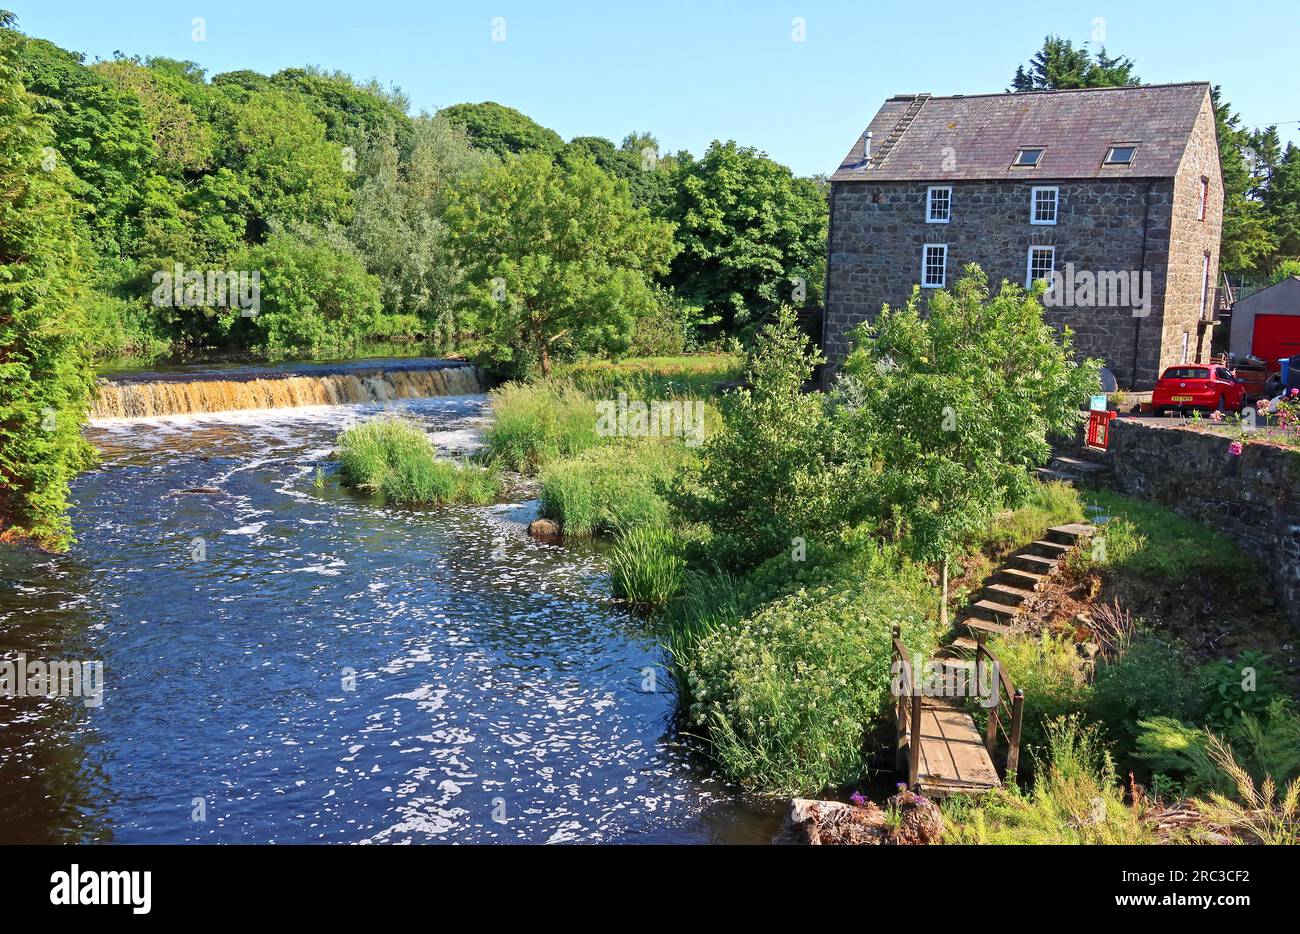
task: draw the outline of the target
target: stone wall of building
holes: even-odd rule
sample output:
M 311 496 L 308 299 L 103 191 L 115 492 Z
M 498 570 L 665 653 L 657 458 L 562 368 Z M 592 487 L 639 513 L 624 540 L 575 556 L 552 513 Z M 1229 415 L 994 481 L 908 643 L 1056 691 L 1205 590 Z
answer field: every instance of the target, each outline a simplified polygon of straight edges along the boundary
M 1126 495 L 1156 502 L 1225 534 L 1249 553 L 1260 558 L 1272 581 L 1273 588 L 1291 623 L 1300 629 L 1300 452 L 1263 444 L 1245 444 L 1239 457 L 1228 453 L 1230 439 L 1220 435 L 1136 419 L 1117 419 L 1112 421 L 1106 458 L 1114 487 Z
M 1162 320 L 1163 348 L 1159 369 L 1182 363 L 1183 335 L 1187 335 L 1188 351 L 1187 362 L 1205 362 L 1209 357 L 1213 330 L 1207 321 L 1212 320 L 1223 213 L 1223 197 L 1215 121 L 1211 103 L 1207 95 L 1183 156 L 1175 186 L 1164 315 Z M 1202 177 L 1208 182 L 1208 198 L 1203 218 L 1200 210 Z M 1209 255 L 1207 283 L 1204 258 Z
M 848 352 L 853 329 L 878 313 L 882 304 L 904 304 L 920 278 L 923 244 L 948 244 L 947 285 L 953 284 L 965 263 L 978 262 L 996 286 L 1003 278 L 1024 285 L 1030 244 L 1056 246 L 1055 269 L 1064 271 L 1071 262 L 1078 271 L 1151 272 L 1152 299 L 1147 317 L 1135 318 L 1132 306 L 1048 308 L 1047 320 L 1074 330 L 1078 353 L 1103 359 L 1125 386 L 1133 386 L 1134 342 L 1138 341 L 1137 385 L 1141 386 L 1159 366 L 1162 307 L 1174 193 L 1174 180 L 1097 182 L 1027 179 L 1023 182 L 954 182 L 951 220 L 948 224 L 926 223 L 927 183 L 833 183 L 823 349 L 833 368 Z M 1058 222 L 1054 225 L 1030 225 L 1031 188 L 1045 185 L 1059 186 Z

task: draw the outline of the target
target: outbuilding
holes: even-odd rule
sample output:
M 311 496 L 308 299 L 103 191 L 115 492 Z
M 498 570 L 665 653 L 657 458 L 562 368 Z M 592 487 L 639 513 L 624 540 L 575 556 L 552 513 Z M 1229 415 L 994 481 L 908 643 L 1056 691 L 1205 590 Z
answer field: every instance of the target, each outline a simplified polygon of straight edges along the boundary
M 1300 354 L 1300 277 L 1292 276 L 1237 301 L 1232 306 L 1229 348 L 1238 361 L 1252 355 L 1270 362 Z

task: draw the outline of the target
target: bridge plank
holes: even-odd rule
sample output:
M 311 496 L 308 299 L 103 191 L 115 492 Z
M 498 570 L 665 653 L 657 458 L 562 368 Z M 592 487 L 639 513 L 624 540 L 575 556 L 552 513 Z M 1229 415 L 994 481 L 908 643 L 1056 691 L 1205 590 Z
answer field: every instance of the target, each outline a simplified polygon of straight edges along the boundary
M 959 792 L 976 792 L 998 787 L 1001 783 L 972 717 L 952 699 L 927 698 L 922 707 L 920 762 L 918 781 L 924 793 L 938 795 Z

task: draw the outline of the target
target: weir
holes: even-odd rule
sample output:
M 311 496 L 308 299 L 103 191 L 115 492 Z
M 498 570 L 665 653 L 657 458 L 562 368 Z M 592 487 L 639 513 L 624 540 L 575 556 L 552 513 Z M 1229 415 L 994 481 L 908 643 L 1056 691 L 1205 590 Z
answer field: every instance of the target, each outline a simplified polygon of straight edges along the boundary
M 331 366 L 310 364 L 289 368 L 243 368 L 226 371 L 200 371 L 136 373 L 100 378 L 96 398 L 89 415 L 93 419 L 145 418 L 239 410 L 386 402 L 415 398 L 482 393 L 485 387 L 481 371 L 474 364 L 442 360 L 414 360 L 377 363 L 348 363 Z

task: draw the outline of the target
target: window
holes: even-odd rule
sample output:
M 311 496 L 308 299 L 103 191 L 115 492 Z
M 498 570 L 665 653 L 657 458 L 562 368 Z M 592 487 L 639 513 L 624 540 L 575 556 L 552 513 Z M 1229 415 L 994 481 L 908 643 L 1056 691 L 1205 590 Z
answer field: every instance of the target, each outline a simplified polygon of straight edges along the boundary
M 1108 151 L 1104 164 L 1111 165 L 1131 165 L 1137 148 L 1135 145 L 1118 145 L 1111 147 Z
M 1031 287 L 1034 282 L 1041 279 L 1050 281 L 1054 270 L 1055 246 L 1033 246 L 1028 249 L 1027 263 L 1026 288 Z
M 1013 167 L 1035 167 L 1038 165 L 1044 150 L 1041 148 L 1027 148 L 1019 150 L 1013 163 Z
M 943 288 L 946 281 L 946 262 L 947 244 L 926 244 L 923 246 L 921 276 L 921 286 L 925 288 Z
M 1189 332 L 1184 331 L 1182 335 L 1181 360 L 1183 363 L 1187 363 L 1189 358 L 1189 349 L 1190 345 L 1189 338 Z M 1204 370 L 1197 370 L 1198 376 L 1187 378 L 1208 378 L 1208 371 Z
M 1175 366 L 1167 369 L 1161 379 L 1177 380 L 1200 379 L 1207 379 L 1211 376 L 1207 369 L 1199 367 L 1181 367 Z M 1187 352 L 1188 334 L 1184 331 L 1184 356 Z
M 1209 186 L 1209 181 L 1208 177 L 1202 176 L 1200 180 L 1200 200 L 1198 210 L 1198 220 L 1203 221 L 1205 220 L 1208 202 Z
M 1209 274 L 1210 256 L 1208 252 L 1203 255 L 1202 281 L 1200 306 L 1202 314 L 1205 312 L 1209 291 Z
M 1036 225 L 1053 225 L 1057 223 L 1059 192 L 1058 187 L 1032 187 L 1031 192 L 1031 208 L 1030 223 Z
M 926 219 L 927 223 L 947 223 L 951 220 L 952 191 L 951 187 L 929 187 L 927 193 L 927 210 Z

